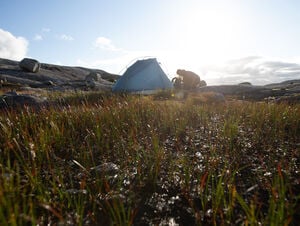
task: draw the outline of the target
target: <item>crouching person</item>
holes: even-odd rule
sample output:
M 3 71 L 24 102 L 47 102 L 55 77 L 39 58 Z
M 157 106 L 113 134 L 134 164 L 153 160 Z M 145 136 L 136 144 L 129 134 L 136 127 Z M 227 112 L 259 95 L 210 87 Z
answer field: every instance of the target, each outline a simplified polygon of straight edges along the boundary
M 182 79 L 182 84 L 184 89 L 194 89 L 200 87 L 200 77 L 195 73 L 191 71 L 187 71 L 182 69 L 178 69 L 177 72 L 177 73 Z

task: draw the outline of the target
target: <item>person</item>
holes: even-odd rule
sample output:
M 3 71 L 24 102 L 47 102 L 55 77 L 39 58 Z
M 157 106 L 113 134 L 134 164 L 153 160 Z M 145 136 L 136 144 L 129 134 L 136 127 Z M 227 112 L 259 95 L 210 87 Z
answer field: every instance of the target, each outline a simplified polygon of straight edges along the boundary
M 191 71 L 187 71 L 182 69 L 178 69 L 177 72 L 178 75 L 182 78 L 183 88 L 186 89 L 192 89 L 196 88 L 200 86 L 200 77 L 195 73 Z
M 182 78 L 178 76 L 179 77 L 174 77 L 172 80 L 172 82 L 174 86 L 175 89 L 182 89 L 183 87 L 183 83 Z

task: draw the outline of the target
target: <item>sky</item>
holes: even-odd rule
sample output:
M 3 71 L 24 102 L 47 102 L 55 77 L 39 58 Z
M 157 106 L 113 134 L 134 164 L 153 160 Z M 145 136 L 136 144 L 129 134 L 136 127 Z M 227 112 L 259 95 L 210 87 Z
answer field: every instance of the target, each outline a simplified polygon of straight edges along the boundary
M 300 79 L 300 1 L 296 0 L 122 0 L 40 0 L 0 0 L 0 58 L 19 60 L 25 57 L 33 58 L 45 63 L 84 67 L 101 69 L 111 73 L 122 74 L 135 60 L 147 57 L 156 57 L 169 78 L 175 77 L 177 69 L 191 70 L 197 74 L 210 85 L 229 84 L 236 84 L 242 82 L 250 82 L 255 85 L 261 85 L 295 79 Z

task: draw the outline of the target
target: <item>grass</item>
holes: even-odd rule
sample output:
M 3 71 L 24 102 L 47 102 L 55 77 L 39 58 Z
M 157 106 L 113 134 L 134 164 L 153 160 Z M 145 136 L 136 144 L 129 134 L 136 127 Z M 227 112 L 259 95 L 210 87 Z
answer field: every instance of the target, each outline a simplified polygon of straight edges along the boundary
M 178 101 L 168 98 L 129 96 L 119 96 L 97 93 L 70 93 L 62 97 L 54 95 L 49 97 L 56 105 L 38 110 L 27 108 L 1 111 L 0 116 L 0 225 L 131 225 L 168 224 L 165 222 L 175 222 L 181 225 L 297 225 L 300 219 L 300 180 L 300 153 L 300 105 L 294 105 L 240 102 L 235 101 L 210 104 L 196 100 Z

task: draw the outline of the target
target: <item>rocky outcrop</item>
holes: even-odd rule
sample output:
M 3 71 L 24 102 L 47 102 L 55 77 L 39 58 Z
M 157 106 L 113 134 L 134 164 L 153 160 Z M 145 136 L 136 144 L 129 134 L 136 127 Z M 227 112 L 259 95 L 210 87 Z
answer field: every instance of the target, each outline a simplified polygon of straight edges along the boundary
M 234 85 L 220 85 L 218 86 L 211 86 L 201 87 L 199 90 L 199 92 L 214 92 L 221 93 L 224 95 L 234 95 L 244 99 L 247 98 L 253 98 L 260 99 L 265 97 L 266 95 L 265 93 L 269 91 L 269 89 L 263 87 L 255 86 Z
M 263 100 L 267 98 L 270 99 L 277 99 L 282 97 L 286 97 L 293 96 L 300 93 L 300 80 L 295 80 L 291 81 L 287 81 L 280 83 L 263 86 L 254 86 L 250 84 L 244 84 L 244 83 L 237 85 L 229 85 L 209 86 L 198 88 L 198 92 L 216 92 L 221 93 L 224 95 L 234 96 L 240 99 L 255 100 Z
M 105 90 L 112 86 L 112 82 L 116 80 L 121 76 L 109 73 L 105 71 L 97 69 L 92 69 L 80 67 L 72 67 L 41 63 L 38 71 L 34 72 L 35 71 L 33 67 L 26 69 L 21 69 L 21 62 L 5 59 L 0 59 L 0 86 L 10 88 L 11 86 L 18 87 L 23 87 L 40 88 L 54 90 L 58 90 L 81 89 L 85 90 L 88 89 L 94 89 L 91 87 L 95 87 L 95 89 L 100 89 L 105 88 Z M 95 74 L 100 75 L 95 86 L 91 85 L 87 83 L 86 79 L 89 74 Z
M 287 96 L 284 96 L 276 98 L 273 100 L 271 101 L 277 103 L 282 103 L 293 104 L 300 103 L 300 93 L 298 94 L 291 95 Z
M 37 60 L 28 58 L 25 58 L 21 61 L 20 61 L 19 65 L 21 69 L 27 72 L 37 73 L 40 69 L 40 64 Z
M 40 98 L 35 96 L 29 95 L 19 95 L 15 92 L 8 92 L 1 96 L 0 97 L 0 109 L 8 108 L 12 108 L 28 106 L 36 108 L 46 105 L 46 100 Z
M 237 84 L 239 85 L 242 86 L 240 85 L 245 86 L 251 86 L 253 85 L 249 82 L 244 82 Z
M 87 75 L 85 79 L 86 83 L 87 86 L 94 89 L 107 91 L 111 90 L 113 83 L 109 81 L 102 78 L 101 74 L 100 74 L 96 72 L 91 72 L 91 73 Z
M 101 75 L 99 73 L 95 72 L 92 72 L 88 74 L 85 79 L 87 81 L 98 81 L 102 79 Z

